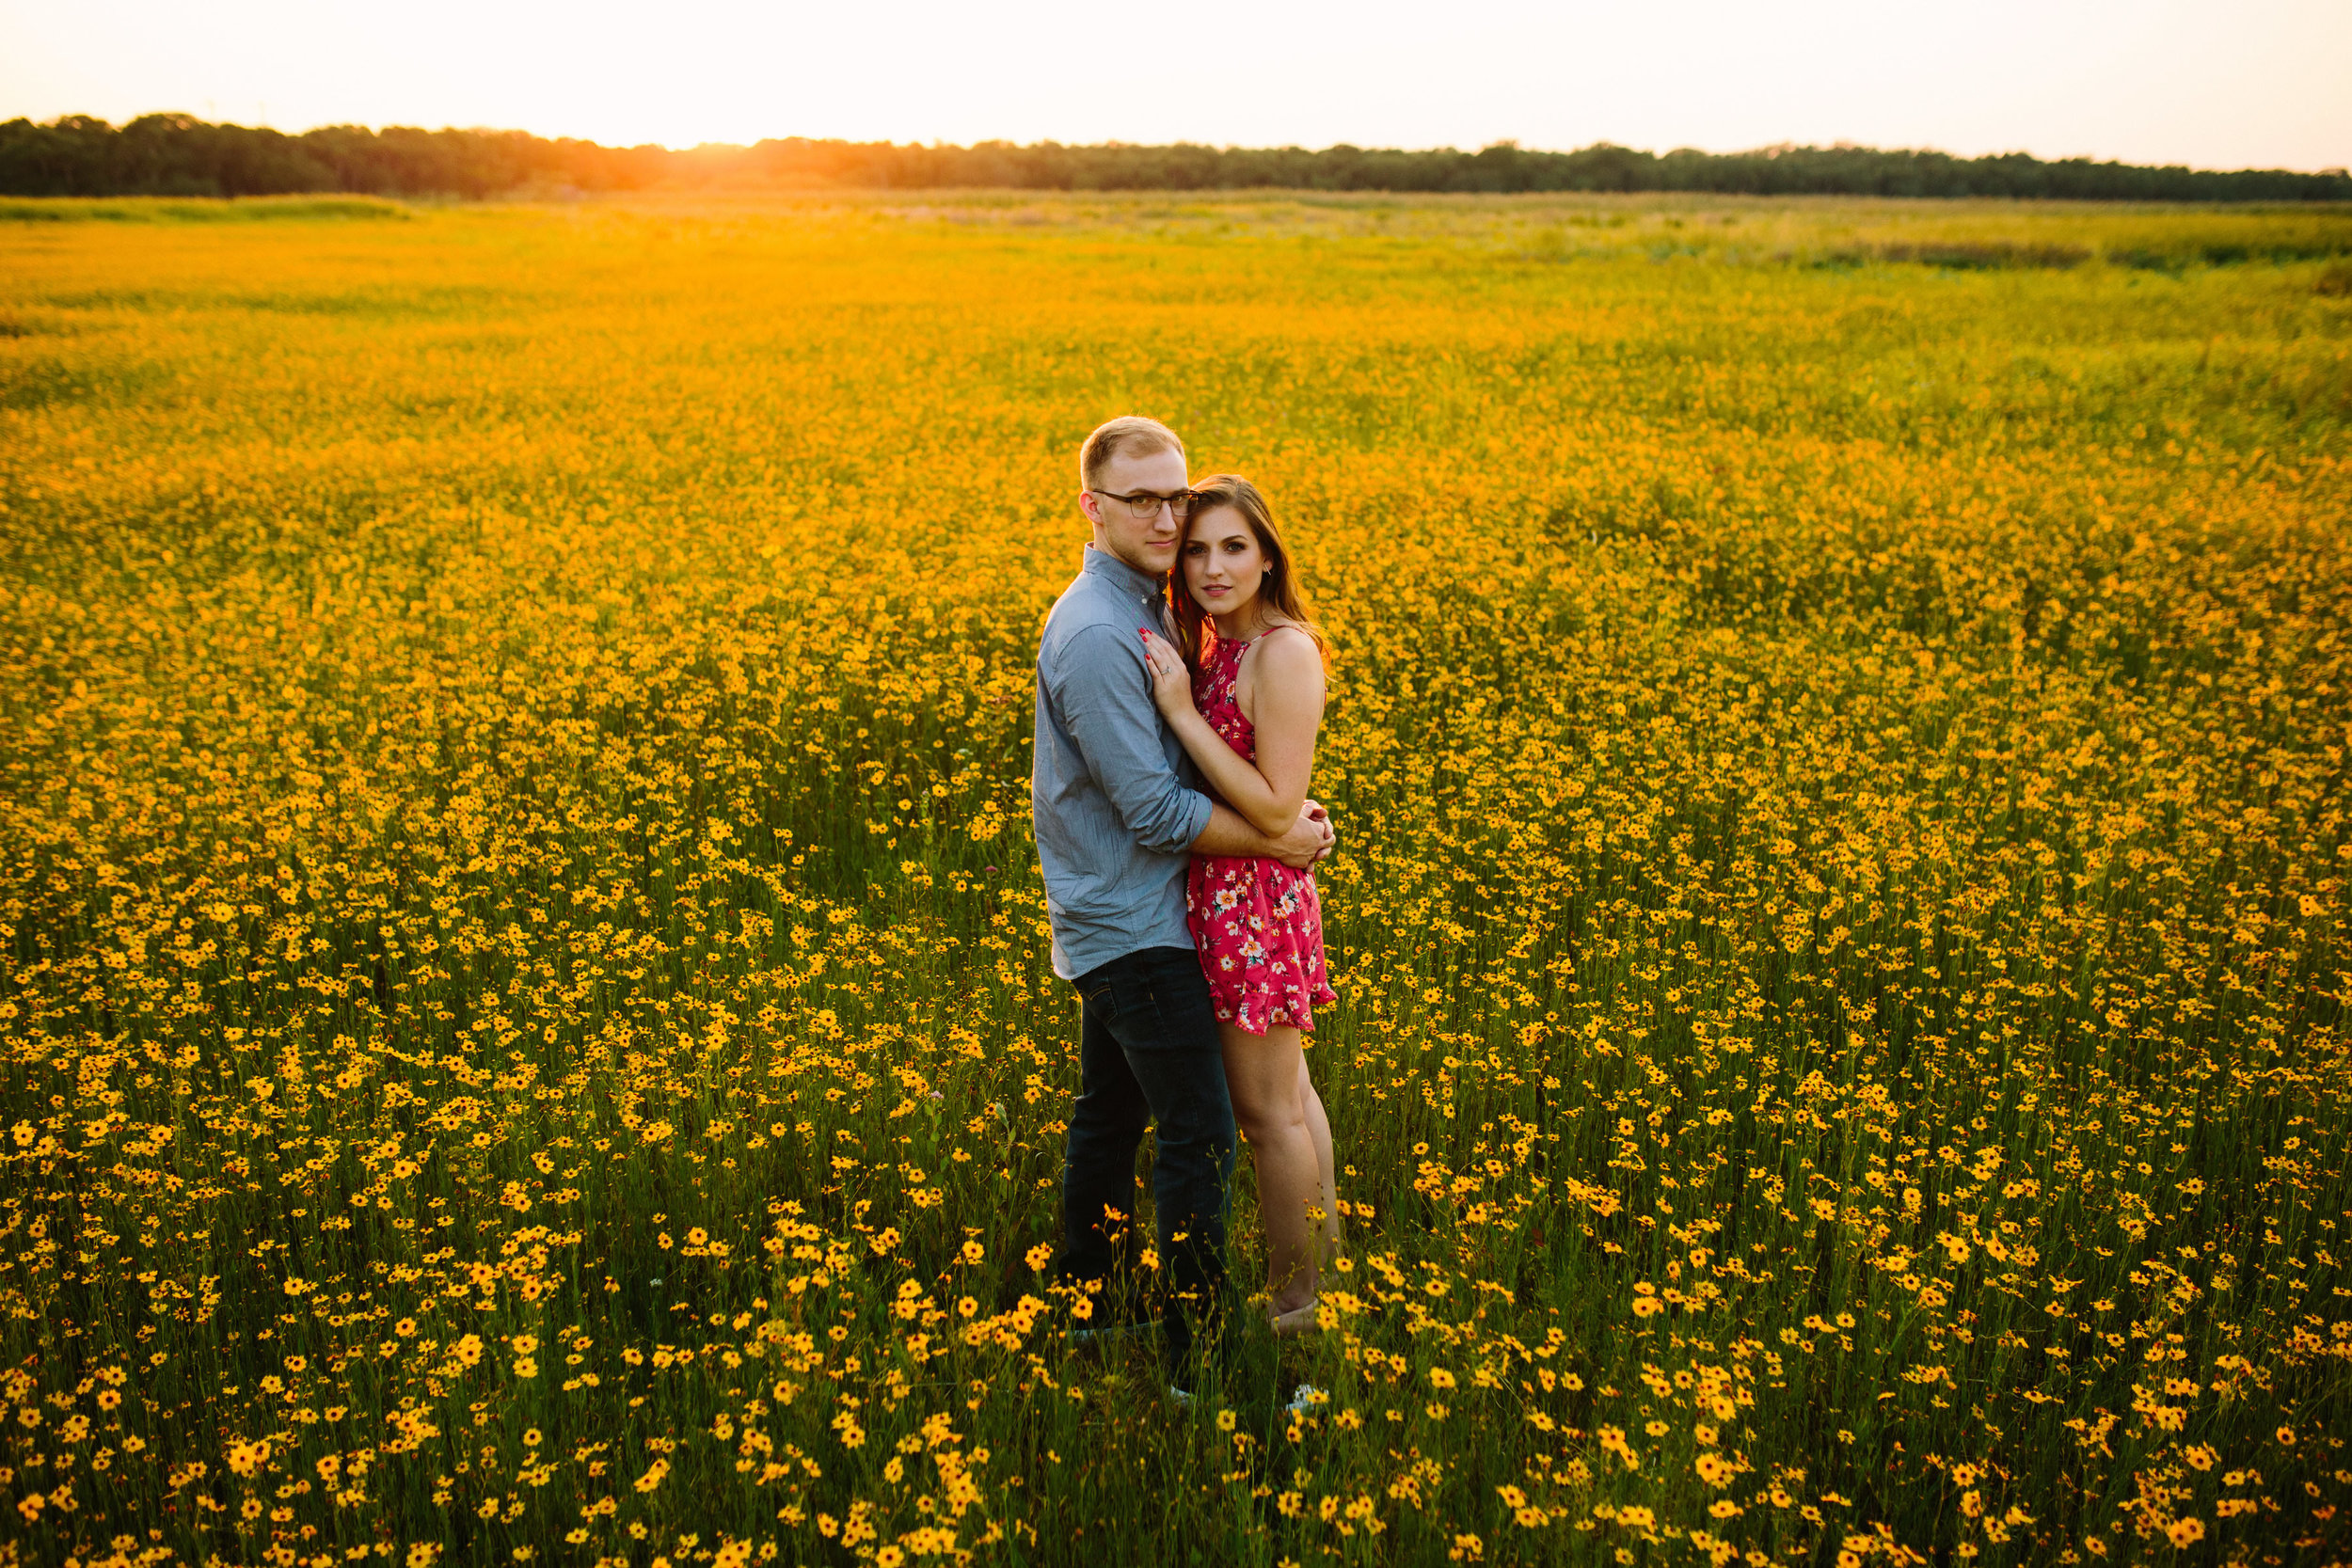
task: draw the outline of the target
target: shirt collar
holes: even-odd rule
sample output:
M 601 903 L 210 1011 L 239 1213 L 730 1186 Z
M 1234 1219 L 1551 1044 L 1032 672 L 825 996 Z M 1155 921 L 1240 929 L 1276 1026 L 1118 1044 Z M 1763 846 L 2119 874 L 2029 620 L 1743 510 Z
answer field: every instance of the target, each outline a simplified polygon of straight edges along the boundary
M 1158 600 L 1163 594 L 1163 579 L 1139 572 L 1113 554 L 1089 544 L 1086 546 L 1081 572 L 1100 577 L 1124 594 L 1142 600 Z

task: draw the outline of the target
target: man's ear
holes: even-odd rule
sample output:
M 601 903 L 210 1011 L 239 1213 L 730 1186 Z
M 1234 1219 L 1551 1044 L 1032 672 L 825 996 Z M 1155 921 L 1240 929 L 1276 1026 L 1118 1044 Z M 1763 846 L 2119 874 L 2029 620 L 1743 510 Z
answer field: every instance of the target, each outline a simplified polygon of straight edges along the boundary
M 1099 504 L 1091 489 L 1082 489 L 1078 495 L 1080 512 L 1091 525 L 1100 527 Z

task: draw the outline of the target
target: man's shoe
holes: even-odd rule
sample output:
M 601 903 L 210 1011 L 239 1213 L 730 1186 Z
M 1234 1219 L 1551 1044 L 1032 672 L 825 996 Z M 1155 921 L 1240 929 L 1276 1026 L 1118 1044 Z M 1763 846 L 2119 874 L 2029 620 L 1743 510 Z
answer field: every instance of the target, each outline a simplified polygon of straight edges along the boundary
M 1295 1417 L 1312 1413 L 1317 1406 L 1328 1402 L 1328 1393 L 1311 1385 L 1301 1384 L 1295 1389 L 1292 1400 L 1286 1407 L 1286 1414 Z
M 1193 1395 L 1188 1391 L 1171 1383 L 1168 1386 L 1168 1398 L 1179 1411 L 1189 1411 L 1193 1402 Z

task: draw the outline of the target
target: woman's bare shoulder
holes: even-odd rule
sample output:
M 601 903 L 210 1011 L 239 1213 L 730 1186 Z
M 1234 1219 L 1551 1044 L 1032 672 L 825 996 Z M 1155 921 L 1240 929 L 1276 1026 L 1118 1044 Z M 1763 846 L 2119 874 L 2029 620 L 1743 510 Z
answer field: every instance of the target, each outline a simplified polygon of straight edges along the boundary
M 1292 661 L 1302 657 L 1321 663 L 1321 652 L 1314 636 L 1296 622 L 1277 622 L 1262 632 L 1257 639 L 1259 654 Z
M 1322 653 L 1314 638 L 1301 626 L 1288 622 L 1276 625 L 1260 634 L 1250 658 L 1275 678 L 1286 681 L 1311 678 L 1319 682 L 1323 673 Z

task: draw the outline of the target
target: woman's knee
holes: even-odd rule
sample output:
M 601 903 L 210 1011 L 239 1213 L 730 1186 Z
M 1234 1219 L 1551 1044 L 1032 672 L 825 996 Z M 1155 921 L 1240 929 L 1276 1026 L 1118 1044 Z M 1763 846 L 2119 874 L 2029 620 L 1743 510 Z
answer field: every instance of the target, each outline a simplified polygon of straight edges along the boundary
M 1259 1101 L 1236 1101 L 1234 1108 L 1236 1121 L 1244 1136 L 1253 1143 L 1262 1143 L 1305 1131 L 1307 1120 L 1303 1104 L 1295 1095 L 1277 1095 Z

